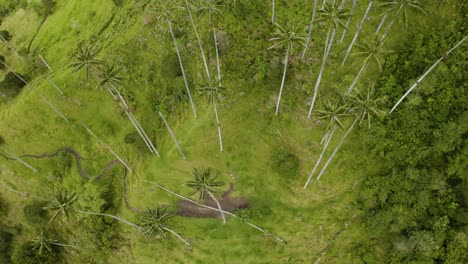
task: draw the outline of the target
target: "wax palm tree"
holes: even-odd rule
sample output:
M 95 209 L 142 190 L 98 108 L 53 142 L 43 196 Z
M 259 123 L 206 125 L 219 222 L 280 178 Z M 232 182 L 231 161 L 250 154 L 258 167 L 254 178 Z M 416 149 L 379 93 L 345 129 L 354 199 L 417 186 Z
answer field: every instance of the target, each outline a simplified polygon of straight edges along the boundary
M 275 25 L 275 0 L 272 0 L 272 17 L 271 19 L 272 25 Z
M 33 250 L 37 251 L 38 256 L 43 254 L 45 250 L 52 252 L 54 246 L 58 246 L 66 248 L 67 247 L 75 247 L 72 245 L 70 245 L 62 243 L 61 244 L 59 240 L 51 238 L 50 233 L 49 231 L 45 229 L 41 229 L 31 240 L 30 242 Z
M 203 203 L 205 199 L 205 195 L 207 195 L 212 199 L 213 199 L 217 206 L 220 211 L 223 223 L 226 223 L 226 220 L 220 204 L 218 200 L 213 193 L 219 192 L 218 187 L 225 185 L 222 181 L 216 181 L 219 175 L 219 171 L 209 168 L 205 168 L 203 167 L 199 169 L 196 168 L 192 170 L 192 175 L 194 179 L 186 182 L 186 186 L 192 189 L 191 195 L 198 194 L 199 202 Z
M 393 14 L 390 21 L 381 37 L 380 36 L 379 42 L 383 42 L 399 15 L 403 14 L 404 22 L 405 26 L 408 27 L 408 13 L 410 9 L 413 9 L 422 12 L 423 14 L 427 14 L 423 8 L 420 0 L 386 0 L 384 3 L 380 4 L 381 7 L 388 8 L 385 14 Z M 386 18 L 384 16 L 382 19 Z
M 152 2 L 151 7 L 156 14 L 157 20 L 161 23 L 167 23 L 173 42 L 176 52 L 183 77 L 186 90 L 192 109 L 195 118 L 197 118 L 196 108 L 195 107 L 190 90 L 185 69 L 180 52 L 175 36 L 172 25 L 173 20 L 178 11 L 183 9 L 183 7 L 179 5 L 179 0 L 168 0 L 166 1 L 160 1 Z
M 383 56 L 391 52 L 382 48 L 382 44 L 376 38 L 370 41 L 366 39 L 362 44 L 356 44 L 360 51 L 352 54 L 354 55 L 365 56 L 364 62 L 360 69 L 356 75 L 351 85 L 347 91 L 347 94 L 351 92 L 357 83 L 362 74 L 367 68 L 369 64 L 373 61 L 376 63 L 380 71 L 384 70 L 383 69 L 384 58 Z
M 419 85 L 430 72 L 436 68 L 436 66 L 446 58 L 447 58 L 449 54 L 462 45 L 462 44 L 468 37 L 468 36 L 463 36 L 465 37 L 461 40 L 449 50 L 442 55 L 430 68 L 419 77 L 416 81 L 405 93 L 396 103 L 391 109 L 389 113 L 389 114 L 393 112 L 404 99 Z
M 311 20 L 307 37 L 302 54 L 301 59 L 304 59 L 305 57 L 306 52 L 308 48 L 313 30 L 313 25 L 315 21 L 316 11 L 318 3 L 318 0 L 314 0 L 314 5 L 312 11 Z
M 170 223 L 170 219 L 173 217 L 166 210 L 166 208 L 162 208 L 158 205 L 155 210 L 148 209 L 148 213 L 144 218 L 141 224 L 143 234 L 148 236 L 152 236 L 156 234 L 165 239 L 167 239 L 167 234 L 170 233 L 183 242 L 188 246 L 191 244 L 188 242 L 180 235 L 174 230 Z
M 94 70 L 98 66 L 104 62 L 101 60 L 96 58 L 98 53 L 99 53 L 99 49 L 95 46 L 83 44 L 78 46 L 78 49 L 72 53 L 73 62 L 72 60 L 71 66 L 74 67 L 73 72 L 77 72 L 84 68 L 87 82 L 89 79 L 89 72 Z
M 221 9 L 222 5 L 220 0 L 200 0 L 198 4 L 198 8 L 197 10 L 200 15 L 208 16 L 208 20 L 212 28 L 213 38 L 214 39 L 216 59 L 218 79 L 218 85 L 222 87 L 221 78 L 221 74 L 219 56 L 218 43 L 216 34 L 216 30 L 214 26 L 214 20 L 218 17 L 222 16 L 222 12 Z
M 299 32 L 301 27 L 283 27 L 279 24 L 275 24 L 276 27 L 274 32 L 272 33 L 272 37 L 269 41 L 275 43 L 268 48 L 269 49 L 282 48 L 286 49 L 284 61 L 284 66 L 283 75 L 282 79 L 276 107 L 275 115 L 277 115 L 279 111 L 279 108 L 283 90 L 286 76 L 287 69 L 290 57 L 294 51 L 295 44 L 302 46 L 304 46 L 305 40 L 303 36 Z
M 208 81 L 211 81 L 211 77 L 207 61 L 205 55 L 201 40 L 196 27 L 192 14 L 190 7 L 187 0 L 184 0 L 187 11 L 189 15 L 190 21 L 194 30 L 196 36 L 200 51 L 201 55 L 203 61 L 207 76 Z
M 374 92 L 373 88 L 369 88 L 366 93 L 361 93 L 358 88 L 354 90 L 354 93 L 347 95 L 349 101 L 352 106 L 351 111 L 355 116 L 355 118 L 351 125 L 345 133 L 340 141 L 322 168 L 316 180 L 319 180 L 338 151 L 347 137 L 354 128 L 356 124 L 362 124 L 366 119 L 369 129 L 371 125 L 371 116 L 380 117 L 386 114 L 379 108 L 384 100 L 383 98 L 374 98 Z
M 218 112 L 217 107 L 218 102 L 222 100 L 225 88 L 220 86 L 213 80 L 211 80 L 204 86 L 197 89 L 198 94 L 201 96 L 205 96 L 210 104 L 212 104 L 216 119 L 217 124 L 219 141 L 220 147 L 220 151 L 223 152 L 223 146 L 221 128 L 219 120 Z
M 328 24 L 328 31 L 325 45 L 324 50 L 324 54 L 320 70 L 315 85 L 313 98 L 311 102 L 311 106 L 308 115 L 309 119 L 315 104 L 321 80 L 326 63 L 331 49 L 333 44 L 337 29 L 340 27 L 346 28 L 342 21 L 342 19 L 346 18 L 349 14 L 347 10 L 340 7 L 340 3 L 334 0 L 325 4 L 324 8 L 319 11 L 319 15 L 321 16 L 321 20 L 325 20 Z
M 72 205 L 77 199 L 76 193 L 72 192 L 64 191 L 57 191 L 49 201 L 48 205 L 45 208 L 45 209 L 53 211 L 54 213 L 52 217 L 49 222 L 49 224 L 50 224 L 60 215 L 66 219 L 68 220 L 70 215 L 73 211 Z
M 115 86 L 120 86 L 121 82 L 122 82 L 123 78 L 121 74 L 122 69 L 114 64 L 110 64 L 107 62 L 104 63 L 98 66 L 97 70 L 97 74 L 100 79 L 100 85 L 103 86 L 107 84 Z
M 355 34 L 346 52 L 345 56 L 343 60 L 342 65 L 344 65 L 355 43 L 362 29 L 362 27 L 367 18 L 370 11 L 375 1 L 376 0 L 370 0 L 369 3 L 364 15 L 360 23 L 359 24 Z
M 347 31 L 347 29 L 352 18 L 352 16 L 354 12 L 355 8 L 357 4 L 357 0 L 353 0 L 352 7 L 351 7 L 349 15 L 345 25 L 345 29 L 344 29 L 340 39 L 339 42 L 340 45 L 343 41 Z M 343 8 L 343 5 L 342 6 Z
M 327 121 L 326 131 L 325 132 L 324 139 L 322 140 L 324 145 L 321 153 L 304 186 L 304 190 L 308 186 L 325 153 L 332 138 L 335 132 L 338 127 L 344 130 L 344 126 L 341 120 L 349 115 L 349 110 L 347 106 L 341 101 L 327 101 L 323 110 L 317 111 L 317 119 Z

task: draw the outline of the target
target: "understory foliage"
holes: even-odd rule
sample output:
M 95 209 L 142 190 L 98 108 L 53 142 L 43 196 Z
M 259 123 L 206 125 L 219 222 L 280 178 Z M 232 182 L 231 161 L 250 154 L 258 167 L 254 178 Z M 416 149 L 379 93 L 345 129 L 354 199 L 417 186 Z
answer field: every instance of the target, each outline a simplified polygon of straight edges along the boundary
M 369 146 L 370 155 L 376 157 L 381 165 L 380 171 L 373 175 L 369 175 L 363 184 L 358 205 L 363 214 L 364 230 L 368 230 L 373 238 L 357 244 L 355 248 L 355 263 L 468 263 L 467 253 L 468 241 L 466 225 L 468 223 L 467 160 L 468 147 L 465 142 L 468 137 L 467 77 L 466 49 L 460 49 L 449 56 L 427 80 L 409 97 L 404 105 L 382 122 L 376 125 L 372 132 L 367 135 L 366 142 Z M 395 102 L 408 86 L 433 62 L 465 35 L 463 22 L 458 21 L 449 26 L 440 27 L 427 34 L 421 33 L 409 38 L 396 53 L 387 59 L 384 71 L 378 82 L 378 92 L 389 97 L 388 104 Z

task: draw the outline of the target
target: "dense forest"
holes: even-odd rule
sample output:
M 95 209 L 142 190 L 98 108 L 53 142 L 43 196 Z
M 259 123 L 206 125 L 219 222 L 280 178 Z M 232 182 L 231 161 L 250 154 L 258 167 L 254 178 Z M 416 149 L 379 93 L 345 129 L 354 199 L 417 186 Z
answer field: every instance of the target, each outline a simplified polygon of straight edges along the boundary
M 0 263 L 406 263 L 468 263 L 468 127 L 467 50 L 468 2 L 460 0 L 262 0 L 0 0 Z

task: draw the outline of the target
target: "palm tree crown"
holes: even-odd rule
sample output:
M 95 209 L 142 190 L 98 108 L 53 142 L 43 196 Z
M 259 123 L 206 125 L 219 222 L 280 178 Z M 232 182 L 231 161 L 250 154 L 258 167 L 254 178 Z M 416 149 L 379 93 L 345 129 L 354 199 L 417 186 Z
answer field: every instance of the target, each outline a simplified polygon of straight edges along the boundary
M 198 95 L 206 97 L 209 103 L 214 104 L 222 100 L 225 89 L 225 88 L 218 85 L 218 81 L 212 79 L 205 84 L 205 86 L 197 88 Z
M 346 18 L 350 15 L 347 9 L 342 8 L 340 3 L 338 1 L 334 0 L 333 1 L 326 3 L 324 7 L 320 10 L 318 12 L 321 18 L 318 20 L 322 20 L 325 21 L 334 29 L 336 29 L 340 27 L 345 28 L 346 28 L 346 24 L 341 21 Z
M 79 71 L 84 68 L 86 73 L 86 78 L 88 81 L 89 77 L 89 72 L 92 68 L 102 64 L 102 60 L 96 58 L 97 54 L 99 53 L 99 49 L 95 46 L 85 45 L 80 45 L 76 51 L 72 54 L 72 58 L 75 60 L 70 64 L 74 68 L 73 72 L 75 72 Z
M 176 12 L 183 9 L 183 6 L 179 4 L 179 0 L 165 0 L 163 1 L 155 1 L 151 2 L 150 7 L 150 8 L 156 12 L 156 17 L 159 22 L 165 22 L 168 18 L 170 21 L 174 17 Z
M 362 122 L 367 119 L 368 127 L 369 129 L 371 125 L 371 117 L 373 116 L 378 117 L 382 117 L 386 112 L 380 109 L 380 105 L 386 100 L 382 97 L 376 98 L 374 96 L 374 87 L 367 89 L 366 93 L 362 93 L 359 89 L 355 89 L 353 93 L 347 95 L 352 105 L 351 111 L 356 113 L 359 118 L 359 124 L 364 123 Z
M 371 60 L 375 61 L 378 66 L 381 72 L 383 68 L 383 64 L 384 60 L 383 55 L 390 53 L 391 51 L 383 49 L 381 44 L 378 40 L 374 39 L 370 41 L 370 40 L 367 39 L 362 42 L 362 44 L 356 44 L 356 45 L 360 51 L 353 53 L 353 55 L 366 56 L 365 60 L 366 62 L 370 62 Z
M 110 84 L 118 87 L 123 79 L 120 74 L 121 72 L 121 68 L 117 66 L 113 65 L 115 64 L 104 63 L 103 65 L 99 66 L 98 71 L 98 76 L 99 76 L 101 80 L 100 85 Z
M 167 233 L 166 228 L 171 228 L 168 222 L 172 216 L 167 212 L 166 208 L 162 208 L 158 205 L 155 210 L 148 209 L 148 213 L 144 219 L 141 225 L 143 229 L 143 234 L 150 236 L 157 232 L 162 238 L 167 238 Z
M 275 24 L 275 30 L 272 34 L 272 39 L 271 37 L 269 41 L 274 43 L 267 49 L 273 49 L 286 46 L 290 53 L 292 53 L 295 43 L 299 44 L 300 46 L 304 46 L 306 41 L 302 34 L 298 33 L 302 27 L 296 27 L 290 26 L 286 28 L 276 23 Z
M 197 10 L 196 10 L 199 14 L 203 16 L 207 16 L 210 23 L 212 23 L 215 16 L 222 16 L 222 12 L 221 9 L 222 5 L 220 0 L 199 0 L 197 4 Z
M 191 172 L 194 179 L 186 182 L 186 185 L 194 190 L 190 194 L 191 196 L 198 193 L 199 199 L 203 203 L 204 197 L 207 192 L 214 193 L 218 192 L 217 187 L 223 186 L 225 182 L 217 181 L 217 177 L 219 176 L 219 171 L 215 170 L 211 168 L 205 168 L 203 167 L 199 169 L 195 169 Z
M 388 7 L 388 8 L 385 12 L 385 14 L 392 13 L 396 16 L 401 12 L 403 12 L 404 22 L 405 22 L 405 26 L 408 26 L 408 8 L 412 8 L 422 12 L 422 13 L 426 14 L 426 13 L 423 8 L 422 10 L 421 4 L 422 6 L 421 1 L 417 0 L 386 0 L 385 2 L 380 4 L 381 7 Z
M 68 219 L 70 212 L 73 211 L 72 205 L 77 199 L 76 193 L 72 192 L 64 191 L 58 191 L 49 202 L 49 205 L 44 208 L 55 212 L 49 223 L 52 223 L 60 213 L 63 216 Z
M 324 109 L 318 110 L 317 113 L 317 119 L 320 120 L 326 120 L 328 121 L 326 129 L 327 132 L 333 125 L 337 125 L 344 130 L 344 126 L 341 120 L 344 116 L 345 117 L 349 115 L 348 107 L 347 109 L 346 105 L 338 101 L 327 101 L 326 103 L 325 101 Z

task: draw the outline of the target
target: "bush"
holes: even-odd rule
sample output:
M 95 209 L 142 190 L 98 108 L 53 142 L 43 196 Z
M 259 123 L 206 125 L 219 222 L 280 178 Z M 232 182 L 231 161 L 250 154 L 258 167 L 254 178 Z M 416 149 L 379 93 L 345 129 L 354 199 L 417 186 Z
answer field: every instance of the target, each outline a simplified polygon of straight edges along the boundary
M 272 168 L 281 176 L 289 178 L 294 177 L 298 174 L 300 162 L 296 155 L 283 148 L 278 148 L 273 151 L 271 159 L 272 159 Z
M 23 213 L 27 222 L 31 224 L 42 224 L 46 222 L 48 218 L 47 210 L 43 209 L 44 205 L 45 207 L 45 202 L 35 201 L 23 207 Z
M 9 72 L 5 77 L 3 81 L 0 82 L 0 96 L 2 96 L 8 99 L 17 95 L 25 85 L 25 83 L 12 72 Z M 20 75 L 23 79 L 25 78 L 24 77 Z
M 34 249 L 34 247 L 30 241 L 20 246 L 16 247 L 11 258 L 12 264 L 53 264 L 57 263 L 58 255 L 58 251 L 56 247 L 51 247 L 52 251 L 44 250 L 43 249 L 42 254 L 39 254 L 38 250 Z
M 3 263 L 9 263 L 9 257 L 10 244 L 13 237 L 13 235 L 1 229 L 0 230 L 0 262 Z
M 0 30 L 0 35 L 7 41 L 9 41 L 11 38 L 11 36 L 7 30 Z

